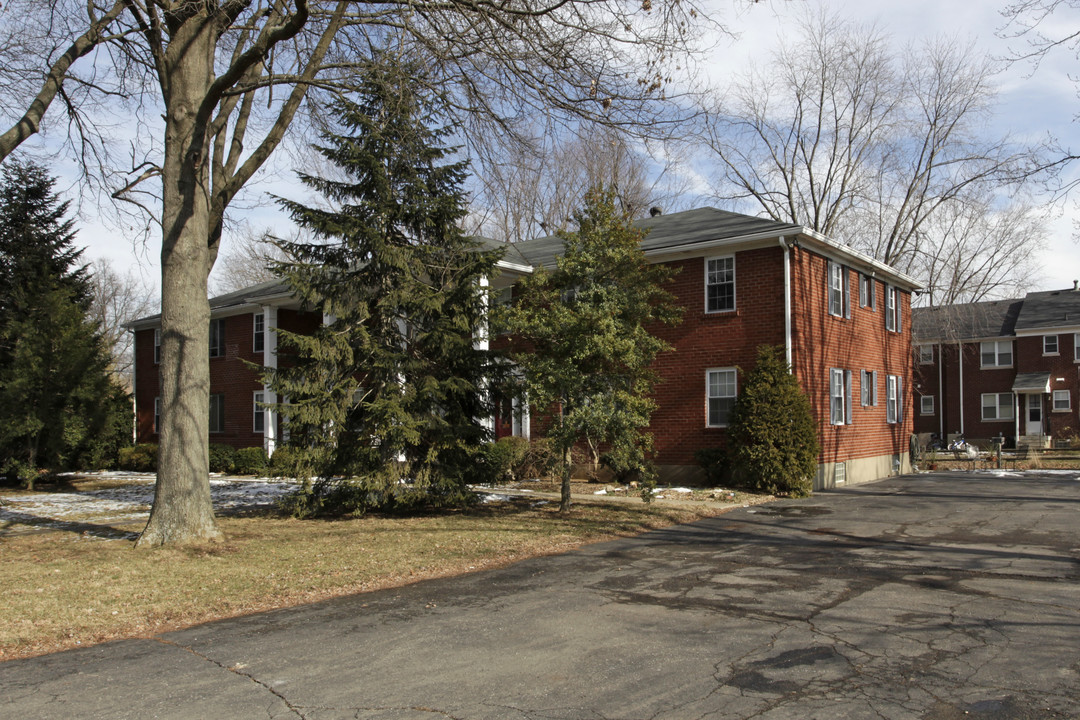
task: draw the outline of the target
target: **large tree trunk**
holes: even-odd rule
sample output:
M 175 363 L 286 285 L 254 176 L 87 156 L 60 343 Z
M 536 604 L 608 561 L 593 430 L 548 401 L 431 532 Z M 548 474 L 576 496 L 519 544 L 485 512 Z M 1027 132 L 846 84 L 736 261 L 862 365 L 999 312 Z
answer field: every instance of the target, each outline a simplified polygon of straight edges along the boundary
M 174 32 L 165 55 L 166 71 L 162 84 L 167 113 L 166 118 L 163 195 L 162 295 L 160 386 L 162 408 L 158 476 L 150 519 L 137 544 L 141 546 L 158 546 L 166 543 L 221 539 L 213 514 L 209 483 L 208 427 L 209 423 L 209 311 L 207 284 L 212 258 L 208 244 L 210 225 L 210 189 L 207 156 L 208 144 L 206 120 L 198 113 L 214 75 L 213 60 L 217 32 L 212 22 L 188 22 Z

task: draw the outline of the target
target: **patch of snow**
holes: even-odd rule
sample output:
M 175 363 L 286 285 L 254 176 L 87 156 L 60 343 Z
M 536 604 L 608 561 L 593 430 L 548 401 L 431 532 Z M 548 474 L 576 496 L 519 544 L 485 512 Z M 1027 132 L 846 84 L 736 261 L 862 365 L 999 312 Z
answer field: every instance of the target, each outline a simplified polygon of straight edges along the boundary
M 604 495 L 608 494 L 606 489 L 602 489 L 593 492 L 594 495 Z
M 676 487 L 672 488 L 668 488 L 667 491 L 679 493 L 692 493 L 692 490 L 690 488 L 680 487 Z

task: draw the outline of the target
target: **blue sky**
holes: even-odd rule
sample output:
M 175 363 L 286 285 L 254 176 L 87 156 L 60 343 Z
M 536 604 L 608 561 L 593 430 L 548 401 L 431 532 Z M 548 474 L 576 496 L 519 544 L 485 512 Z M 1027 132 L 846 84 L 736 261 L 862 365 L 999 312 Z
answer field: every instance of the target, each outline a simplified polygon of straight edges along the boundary
M 916 42 L 930 34 L 943 34 L 965 44 L 972 42 L 992 55 L 1003 57 L 1022 47 L 1022 42 L 1002 40 L 994 34 L 1003 26 L 1002 0 L 834 0 L 825 6 L 855 21 L 877 24 L 901 45 Z M 1036 140 L 1053 133 L 1064 145 L 1080 150 L 1074 117 L 1080 110 L 1080 99 L 1070 73 L 1080 77 L 1080 61 L 1066 51 L 1048 56 L 1037 70 L 1025 63 L 1010 66 L 998 76 L 999 104 L 992 130 L 996 134 L 1007 133 Z M 766 60 L 782 33 L 794 34 L 793 26 L 800 13 L 820 5 L 812 0 L 765 0 L 753 4 L 739 0 L 712 0 L 717 19 L 736 33 L 734 40 L 721 40 L 708 61 L 707 70 L 718 82 L 755 60 Z M 1032 290 L 1071 287 L 1073 279 L 1080 279 L 1080 245 L 1074 239 L 1074 219 L 1080 218 L 1080 189 L 1070 198 L 1058 204 L 1048 225 L 1047 249 L 1041 257 L 1042 274 Z M 151 282 L 157 283 L 159 242 L 155 236 L 145 245 L 133 245 L 129 235 L 103 226 L 85 209 L 80 221 L 80 241 L 88 246 L 86 258 L 104 257 L 120 268 L 133 267 Z M 277 212 L 268 208 L 251 212 L 254 226 L 279 223 Z M 1053 17 L 1054 32 L 1080 25 L 1080 15 Z M 287 160 L 279 160 L 279 167 L 289 175 Z M 1080 178 L 1080 167 L 1072 171 Z

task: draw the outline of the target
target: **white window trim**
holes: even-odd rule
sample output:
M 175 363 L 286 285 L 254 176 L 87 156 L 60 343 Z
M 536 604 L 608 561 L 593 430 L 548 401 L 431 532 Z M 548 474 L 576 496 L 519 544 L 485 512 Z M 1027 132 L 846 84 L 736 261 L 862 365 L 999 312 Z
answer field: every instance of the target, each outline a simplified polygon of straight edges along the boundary
M 260 312 L 252 315 L 253 330 L 252 345 L 252 349 L 253 353 L 263 353 L 265 346 L 265 314 Z
M 993 341 L 984 341 L 980 342 L 980 367 L 985 369 L 1006 368 L 1012 368 L 1015 361 L 1015 354 L 1012 342 L 1011 340 L 995 340 Z M 993 343 L 994 347 L 994 364 L 986 364 L 983 357 L 984 353 L 983 346 Z M 1009 348 L 1009 354 L 1010 360 L 1008 364 L 1002 364 L 1000 348 L 1001 344 L 1007 344 Z
M 225 424 L 226 422 L 224 405 L 225 401 L 225 397 L 223 393 L 210 393 L 210 411 L 211 415 L 210 420 L 212 421 L 214 417 L 213 407 L 214 397 L 221 397 L 222 409 L 221 416 L 222 424 L 221 428 L 216 430 L 212 429 L 212 422 L 208 423 L 209 432 L 213 434 L 225 433 Z
M 876 312 L 876 284 L 873 276 L 860 273 L 858 274 L 859 286 L 859 299 L 860 307 L 868 309 L 873 312 Z
M 706 314 L 718 314 L 735 312 L 737 305 L 737 291 L 735 254 L 707 257 L 704 260 L 704 308 Z M 731 261 L 731 275 L 732 299 L 731 308 L 712 310 L 709 309 L 709 277 L 710 273 L 709 266 L 710 262 L 728 259 Z
M 899 376 L 891 375 L 886 375 L 886 424 L 899 424 L 902 420 L 901 397 L 901 384 Z
M 159 435 L 160 431 L 161 405 L 161 400 L 160 396 L 154 397 L 154 411 L 152 432 Z
M 1052 391 L 1051 408 L 1052 412 L 1062 413 L 1071 411 L 1071 391 L 1067 389 L 1062 390 L 1056 390 Z M 1057 399 L 1063 393 L 1066 401 L 1065 407 L 1058 408 Z
M 1080 362 L 1080 333 L 1074 333 L 1074 362 Z
M 983 422 L 1013 422 L 1015 414 L 1013 393 L 1010 392 L 1006 393 L 982 393 L 980 396 L 980 417 Z M 987 405 L 984 398 L 991 396 L 995 398 L 994 408 L 996 415 L 1001 406 L 1001 397 L 1006 396 L 1010 399 L 1006 405 L 1009 411 L 1009 417 L 1001 417 L 987 418 L 986 413 Z
M 708 368 L 705 373 L 705 401 L 706 428 L 721 428 L 728 427 L 728 423 L 711 423 L 710 401 L 713 397 L 710 393 L 711 388 L 710 377 L 713 373 L 731 373 L 734 378 L 734 394 L 730 396 L 722 395 L 715 396 L 722 399 L 727 398 L 738 399 L 738 377 L 737 368 L 733 367 Z
M 155 328 L 153 332 L 154 333 L 153 338 L 154 345 L 153 346 L 153 360 L 154 364 L 159 364 L 161 355 L 161 332 L 160 328 Z
M 254 434 L 265 434 L 266 418 L 267 413 L 266 409 L 259 407 L 259 403 L 264 402 L 265 395 L 264 391 L 255 391 L 253 394 L 253 414 L 252 419 L 253 423 L 252 428 Z M 259 426 L 261 420 L 262 427 Z
M 931 395 L 920 395 L 920 415 L 935 415 L 935 396 Z M 927 409 L 927 401 L 929 401 L 929 409 Z
M 851 316 L 850 277 L 848 268 L 841 263 L 828 260 L 826 270 L 826 294 L 827 312 L 830 316 L 849 319 Z M 837 312 L 833 312 L 833 294 L 839 292 L 839 307 Z M 838 280 L 838 284 L 833 281 Z
M 845 379 L 845 370 L 838 368 L 829 368 L 829 400 L 830 424 L 838 426 L 847 424 L 847 409 L 848 405 L 847 386 Z M 835 405 L 839 399 L 839 410 Z
M 926 365 L 932 365 L 934 362 L 934 346 L 931 344 L 920 344 L 918 347 L 919 356 L 918 357 L 919 364 Z M 926 356 L 927 349 L 929 352 L 929 357 Z
M 885 285 L 885 323 L 887 331 L 899 333 L 902 332 L 902 310 L 900 300 L 900 296 L 898 288 L 890 285 Z
M 1043 356 L 1060 356 L 1060 340 L 1058 335 L 1043 335 Z M 1055 349 L 1052 351 L 1048 351 L 1046 346 L 1048 338 L 1054 338 Z
M 224 318 L 216 318 L 210 320 L 210 332 L 209 357 L 213 358 L 224 357 L 226 353 L 225 344 L 225 325 Z M 217 354 L 215 354 L 215 347 L 213 343 L 213 334 L 212 330 L 215 325 L 216 322 L 220 330 L 220 341 Z

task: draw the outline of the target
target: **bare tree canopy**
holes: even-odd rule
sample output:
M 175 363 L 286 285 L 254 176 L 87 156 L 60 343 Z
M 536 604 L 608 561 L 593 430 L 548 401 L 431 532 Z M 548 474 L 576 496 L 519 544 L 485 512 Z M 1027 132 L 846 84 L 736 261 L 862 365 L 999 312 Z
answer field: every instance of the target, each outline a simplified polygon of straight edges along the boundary
M 120 385 L 130 392 L 132 388 L 133 356 L 132 334 L 123 326 L 128 322 L 152 313 L 156 305 L 153 289 L 135 272 L 130 270 L 123 274 L 117 271 L 105 259 L 96 259 L 89 268 L 90 302 L 89 316 L 97 323 L 104 344 L 109 350 L 111 358 L 110 370 Z
M 639 143 L 618 128 L 594 127 L 577 134 L 543 138 L 538 147 L 504 142 L 496 157 L 484 163 L 484 170 L 477 179 L 482 186 L 472 202 L 477 233 L 508 242 L 516 242 L 569 229 L 584 197 L 593 187 L 610 188 L 622 213 L 632 218 L 645 217 L 652 206 L 659 206 L 668 211 L 677 209 L 687 193 L 686 180 L 677 173 L 678 159 L 667 155 L 659 159 L 650 154 L 646 145 Z
M 769 65 L 753 70 L 710 108 L 706 138 L 719 169 L 712 188 L 717 198 L 752 206 L 775 220 L 802 224 L 832 237 L 916 277 L 934 291 L 926 298 L 971 299 L 1007 294 L 1029 278 L 1030 260 L 1043 235 L 1027 236 L 1036 225 L 1032 210 L 1012 198 L 1041 166 L 1039 151 L 1004 137 L 988 136 L 985 126 L 995 102 L 992 63 L 968 47 L 941 38 L 895 53 L 886 34 L 873 27 L 861 27 L 822 13 L 805 19 L 798 36 L 787 40 Z M 971 225 L 979 213 L 994 231 L 982 236 Z M 978 265 L 986 271 L 960 269 Z
M 207 471 L 209 412 L 208 275 L 216 260 L 228 207 L 280 145 L 297 117 L 318 121 L 317 105 L 304 106 L 308 94 L 348 94 L 356 68 L 373 56 L 372 48 L 391 48 L 426 70 L 416 81 L 438 85 L 451 96 L 450 111 L 463 125 L 467 143 L 515 135 L 525 120 L 544 115 L 552 122 L 594 122 L 657 136 L 678 121 L 664 100 L 674 73 L 684 67 L 696 33 L 707 21 L 692 1 L 654 4 L 649 0 L 510 0 L 494 3 L 453 0 L 376 3 L 341 0 L 67 0 L 7 0 L 0 10 L 0 82 L 8 92 L 0 116 L 16 132 L 0 149 L 0 159 L 49 123 L 48 106 L 59 96 L 68 114 L 68 128 L 58 127 L 84 166 L 99 164 L 117 173 L 109 154 L 113 138 L 127 140 L 129 157 L 124 174 L 106 175 L 113 194 L 158 223 L 162 231 L 161 420 L 158 480 L 150 520 L 138 543 L 142 546 L 219 537 L 211 506 Z

